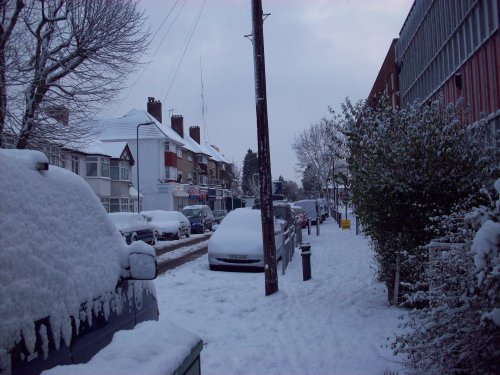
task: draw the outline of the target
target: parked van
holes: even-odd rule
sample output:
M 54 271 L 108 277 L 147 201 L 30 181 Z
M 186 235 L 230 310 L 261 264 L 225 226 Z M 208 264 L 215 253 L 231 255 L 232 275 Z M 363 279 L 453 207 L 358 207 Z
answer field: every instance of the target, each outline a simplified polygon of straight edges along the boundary
M 36 375 L 54 366 L 87 362 L 100 350 L 111 342 L 114 333 L 123 329 L 131 329 L 143 320 L 158 320 L 158 308 L 153 281 L 157 273 L 155 251 L 151 246 L 141 241 L 128 245 L 110 220 L 100 201 L 85 180 L 68 170 L 49 165 L 47 157 L 39 151 L 21 150 L 0 150 L 0 236 L 2 244 L 0 255 L 0 374 L 25 375 Z
M 319 203 L 317 199 L 309 199 L 305 200 L 302 200 L 294 202 L 294 206 L 299 206 L 303 208 L 307 215 L 307 217 L 311 219 L 312 224 L 316 224 L 317 219 L 319 216 L 320 220 L 320 224 L 323 220 L 320 211 L 320 207 Z

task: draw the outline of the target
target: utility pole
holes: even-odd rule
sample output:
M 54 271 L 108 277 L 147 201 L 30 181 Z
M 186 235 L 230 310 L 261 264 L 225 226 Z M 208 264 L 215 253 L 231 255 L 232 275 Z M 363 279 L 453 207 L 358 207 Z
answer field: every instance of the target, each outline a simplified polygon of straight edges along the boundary
M 256 110 L 258 142 L 259 173 L 260 189 L 261 216 L 263 239 L 265 283 L 265 288 L 266 296 L 278 292 L 277 264 L 275 242 L 274 239 L 274 223 L 272 199 L 272 189 L 270 155 L 268 123 L 266 87 L 264 46 L 263 29 L 263 21 L 262 0 L 252 0 L 252 12 L 253 34 L 252 38 L 254 55 L 255 89 L 256 99 Z

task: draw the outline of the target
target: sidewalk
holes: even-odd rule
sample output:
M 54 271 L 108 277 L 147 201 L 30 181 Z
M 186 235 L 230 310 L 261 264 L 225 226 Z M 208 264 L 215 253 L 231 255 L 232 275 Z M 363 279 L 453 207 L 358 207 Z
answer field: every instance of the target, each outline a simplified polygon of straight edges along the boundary
M 303 283 L 300 252 L 298 249 L 284 276 L 279 263 L 279 292 L 265 298 L 264 273 L 209 272 L 206 255 L 166 273 L 156 280 L 161 322 L 164 317 L 202 337 L 205 345 L 202 355 L 202 373 L 206 375 L 219 374 L 381 374 L 391 371 L 403 374 L 400 358 L 393 357 L 391 350 L 385 347 L 388 338 L 396 332 L 401 309 L 387 307 L 385 287 L 374 280 L 373 255 L 362 235 L 356 236 L 354 227 L 350 230 L 341 230 L 335 222 L 330 218 L 321 225 L 321 236 L 317 236 L 314 227 L 309 235 L 303 230 L 303 240 L 311 243 L 312 279 Z

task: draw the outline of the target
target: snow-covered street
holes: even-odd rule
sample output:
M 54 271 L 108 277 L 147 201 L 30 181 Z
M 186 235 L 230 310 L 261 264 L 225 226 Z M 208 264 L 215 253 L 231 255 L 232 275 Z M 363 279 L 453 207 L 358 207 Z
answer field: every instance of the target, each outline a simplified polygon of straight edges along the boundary
M 187 329 L 201 337 L 205 344 L 201 356 L 202 374 L 383 374 L 390 371 L 402 373 L 401 358 L 394 357 L 386 341 L 397 331 L 398 317 L 404 311 L 387 306 L 385 287 L 374 280 L 372 253 L 363 235 L 356 236 L 354 229 L 342 231 L 330 217 L 321 227 L 321 235 L 317 237 L 314 227 L 309 237 L 304 229 L 304 241 L 310 241 L 312 252 L 312 280 L 302 282 L 302 262 L 298 249 L 284 276 L 281 275 L 281 261 L 278 265 L 279 275 L 279 293 L 265 297 L 264 273 L 215 272 L 208 269 L 207 255 L 176 269 L 167 272 L 156 280 L 161 322 L 168 320 Z

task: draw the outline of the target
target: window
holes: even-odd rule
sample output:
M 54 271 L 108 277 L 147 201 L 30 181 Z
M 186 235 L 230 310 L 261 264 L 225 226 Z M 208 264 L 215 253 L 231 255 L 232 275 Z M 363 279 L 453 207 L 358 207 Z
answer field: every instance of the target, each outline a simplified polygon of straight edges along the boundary
M 207 158 L 204 156 L 200 156 L 202 155 L 198 156 L 197 161 L 198 159 L 198 163 L 207 164 L 208 162 Z
M 108 212 L 120 212 L 120 199 L 118 198 L 110 198 L 110 211 Z
M 75 155 L 72 155 L 71 158 L 71 171 L 75 173 L 75 174 L 79 174 L 79 157 Z M 109 205 L 109 202 L 108 203 Z
M 177 156 L 178 158 L 182 158 L 183 157 L 182 148 L 183 147 L 177 146 L 176 148 L 177 152 Z
M 110 176 L 112 180 L 119 180 L 120 178 L 120 169 L 119 164 L 121 164 L 117 161 L 111 161 L 110 164 Z
M 168 180 L 177 180 L 177 168 L 171 167 L 165 167 L 165 179 Z
M 193 157 L 192 153 L 188 151 L 188 161 L 193 161 Z
M 207 183 L 207 176 L 205 175 L 201 175 L 199 176 L 200 182 L 201 185 L 206 185 Z
M 100 157 L 99 159 L 101 167 L 101 177 L 110 177 L 110 163 L 108 158 Z
M 93 156 L 88 156 L 85 158 L 86 162 L 86 177 L 105 177 L 110 178 L 110 165 L 109 158 Z M 98 171 L 101 173 L 98 175 Z
M 91 156 L 93 157 L 86 157 L 86 176 L 93 177 L 97 177 L 97 169 L 98 159 L 99 158 Z
M 128 212 L 129 210 L 129 199 L 127 198 L 121 198 L 120 200 L 121 212 Z
M 129 180 L 128 173 L 129 171 L 128 162 L 118 161 L 111 161 L 110 164 L 110 175 L 112 180 L 120 180 L 127 181 Z
M 164 151 L 170 151 L 170 145 L 169 141 L 165 141 L 164 144 Z
M 128 162 L 120 162 L 120 164 L 121 180 L 129 181 L 129 166 Z

